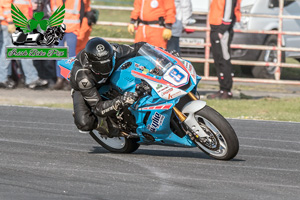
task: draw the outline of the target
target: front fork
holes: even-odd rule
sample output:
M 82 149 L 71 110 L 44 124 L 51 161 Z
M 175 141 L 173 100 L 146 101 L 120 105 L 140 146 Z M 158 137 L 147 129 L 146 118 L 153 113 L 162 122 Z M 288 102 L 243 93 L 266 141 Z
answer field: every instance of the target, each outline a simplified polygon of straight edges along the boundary
M 174 105 L 173 110 L 181 122 L 184 122 L 185 121 L 187 117 L 178 109 L 177 109 Z M 192 101 L 197 100 L 198 100 L 195 95 L 191 92 L 189 92 L 188 95 L 191 99 Z
M 195 95 L 191 92 L 189 92 L 188 95 L 191 99 L 192 100 L 183 107 L 182 112 L 174 106 L 173 109 L 174 111 L 181 123 L 183 123 L 188 127 L 189 131 L 193 133 L 196 137 L 206 137 L 208 136 L 200 126 L 197 120 L 195 119 L 194 114 L 197 111 L 201 110 L 206 104 L 204 101 L 201 101 L 197 99 Z M 187 116 L 183 113 L 188 113 L 188 116 Z

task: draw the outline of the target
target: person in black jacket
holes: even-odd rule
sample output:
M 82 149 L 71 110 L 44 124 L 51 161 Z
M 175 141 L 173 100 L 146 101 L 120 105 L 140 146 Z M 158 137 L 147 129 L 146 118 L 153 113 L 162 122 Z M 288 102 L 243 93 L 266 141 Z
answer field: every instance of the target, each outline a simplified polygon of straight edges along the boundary
M 137 99 L 136 93 L 129 92 L 125 92 L 122 96 L 118 96 L 111 100 L 107 100 L 103 101 L 99 94 L 98 89 L 107 81 L 109 77 L 115 69 L 126 60 L 136 56 L 138 51 L 144 44 L 144 42 L 136 43 L 132 45 L 127 45 L 111 44 L 101 38 L 94 38 L 89 40 L 85 48 L 77 55 L 71 72 L 70 81 L 72 89 L 72 94 L 74 110 L 74 121 L 80 132 L 87 132 L 96 129 L 101 134 L 107 135 L 109 137 L 118 136 L 118 130 L 115 126 L 111 117 L 124 107 L 127 107 L 133 104 Z

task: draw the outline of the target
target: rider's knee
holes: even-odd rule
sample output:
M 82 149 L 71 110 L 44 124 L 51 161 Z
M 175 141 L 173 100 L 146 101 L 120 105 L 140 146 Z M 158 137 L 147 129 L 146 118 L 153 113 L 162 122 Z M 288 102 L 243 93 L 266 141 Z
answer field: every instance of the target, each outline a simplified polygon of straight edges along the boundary
M 82 116 L 84 115 L 76 117 L 74 117 L 74 121 L 78 129 L 84 131 L 90 131 L 94 129 L 96 125 L 95 121 L 95 117 L 91 116 L 92 117 Z

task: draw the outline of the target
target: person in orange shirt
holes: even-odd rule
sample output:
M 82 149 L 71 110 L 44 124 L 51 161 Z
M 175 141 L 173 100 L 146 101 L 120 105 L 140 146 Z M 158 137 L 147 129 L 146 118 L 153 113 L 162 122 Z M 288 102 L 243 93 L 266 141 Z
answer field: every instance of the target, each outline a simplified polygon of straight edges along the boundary
M 76 52 L 77 38 L 79 34 L 80 28 L 80 12 L 82 8 L 81 6 L 82 4 L 82 0 L 51 0 L 50 3 L 52 12 L 54 12 L 58 7 L 63 5 L 64 3 L 65 5 L 65 11 L 64 22 L 63 22 L 66 26 L 65 34 L 63 40 L 60 40 L 58 46 L 65 46 L 65 42 L 69 48 L 69 57 L 72 57 L 76 55 Z M 56 67 L 56 72 L 57 80 L 55 85 L 54 85 L 53 89 L 57 90 L 61 90 L 62 89 L 66 86 L 68 85 L 67 80 L 64 79 L 60 73 L 60 69 L 57 64 Z
M 212 0 L 210 7 L 209 20 L 211 28 L 210 36 L 211 40 L 211 47 L 214 61 L 220 86 L 220 89 L 217 93 L 207 96 L 208 99 L 225 99 L 232 98 L 231 88 L 233 83 L 232 76 L 232 66 L 230 58 L 230 45 L 232 41 L 233 35 L 233 27 L 236 21 L 240 21 L 241 14 L 240 9 L 241 0 Z
M 92 30 L 92 24 L 96 24 L 98 18 L 99 12 L 96 10 L 90 8 L 91 1 L 89 0 L 83 0 L 84 6 L 84 15 L 80 17 L 81 21 L 79 34 L 77 38 L 76 55 L 83 49 L 84 49 L 86 45 L 89 40 L 90 35 Z
M 135 37 L 135 42 L 146 42 L 152 45 L 160 47 L 167 48 L 167 41 L 171 38 L 172 34 L 171 27 L 172 29 L 172 24 L 176 21 L 175 17 L 176 11 L 174 0 L 134 0 L 134 9 L 131 14 L 131 21 L 128 27 L 128 32 L 134 34 L 135 24 L 136 22 L 138 27 Z

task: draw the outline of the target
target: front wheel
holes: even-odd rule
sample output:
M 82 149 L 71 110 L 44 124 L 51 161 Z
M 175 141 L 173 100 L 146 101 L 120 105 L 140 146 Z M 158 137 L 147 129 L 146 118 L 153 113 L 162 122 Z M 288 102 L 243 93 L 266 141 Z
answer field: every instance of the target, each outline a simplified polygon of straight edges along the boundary
M 206 133 L 209 136 L 205 138 L 194 137 L 194 143 L 204 152 L 214 158 L 221 160 L 229 160 L 233 158 L 237 155 L 239 148 L 239 144 L 238 139 L 233 129 L 226 119 L 220 114 L 209 106 L 205 106 L 204 108 L 194 114 L 195 118 L 201 127 Z
M 137 140 L 132 138 L 118 137 L 109 138 L 105 136 L 102 136 L 98 131 L 94 130 L 92 131 L 90 131 L 90 135 L 104 148 L 111 152 L 118 153 L 131 153 L 135 151 L 139 148 L 140 145 L 137 142 Z

